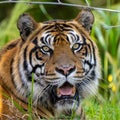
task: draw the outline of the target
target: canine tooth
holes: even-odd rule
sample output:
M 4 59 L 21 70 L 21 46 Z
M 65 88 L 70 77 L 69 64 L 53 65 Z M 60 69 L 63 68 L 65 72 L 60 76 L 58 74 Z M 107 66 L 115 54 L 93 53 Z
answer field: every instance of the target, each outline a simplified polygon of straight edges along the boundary
M 57 88 L 57 96 L 60 97 L 61 97 L 60 90 L 61 89 Z
M 74 86 L 72 89 L 72 96 L 74 96 L 76 91 L 76 88 Z

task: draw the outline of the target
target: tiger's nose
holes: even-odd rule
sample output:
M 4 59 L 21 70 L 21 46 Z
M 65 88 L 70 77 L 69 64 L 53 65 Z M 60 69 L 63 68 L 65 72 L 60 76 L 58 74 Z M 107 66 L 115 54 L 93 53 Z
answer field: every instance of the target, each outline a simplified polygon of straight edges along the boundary
M 75 72 L 75 66 L 71 65 L 62 65 L 57 67 L 56 66 L 56 71 L 61 74 L 65 76 L 66 76 L 70 75 L 74 70 Z

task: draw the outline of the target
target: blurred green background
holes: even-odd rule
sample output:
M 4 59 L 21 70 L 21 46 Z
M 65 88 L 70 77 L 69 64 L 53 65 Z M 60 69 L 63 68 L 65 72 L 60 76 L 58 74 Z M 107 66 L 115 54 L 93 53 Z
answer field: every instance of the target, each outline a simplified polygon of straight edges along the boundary
M 118 105 L 120 105 L 120 13 L 105 11 L 92 10 L 95 16 L 95 21 L 91 35 L 93 39 L 96 43 L 98 46 L 100 54 L 101 59 L 102 71 L 102 78 L 100 78 L 99 93 L 101 94 L 95 97 L 101 101 L 105 101 Z M 30 4 L 20 4 L 22 3 L 16 4 L 11 3 L 7 4 L 0 4 L 0 48 L 4 45 L 9 41 L 13 39 L 15 39 L 19 37 L 19 33 L 16 25 L 18 17 L 23 13 L 28 13 L 32 15 L 35 19 L 37 21 L 43 21 L 53 19 L 67 19 L 65 20 L 74 19 L 81 9 L 82 8 L 75 7 L 56 5 L 50 5 Z M 87 0 L 91 6 L 102 8 L 104 8 L 120 10 L 120 0 L 98 0 L 100 1 L 94 0 Z M 66 2 L 71 4 L 76 3 L 74 4 L 87 5 L 85 0 L 61 0 L 62 2 Z M 46 1 L 57 2 L 57 0 L 35 0 L 37 1 L 41 1 L 45 2 Z M 117 26 L 119 27 L 114 27 L 112 28 L 109 26 Z M 31 0 L 27 0 L 25 1 L 29 1 Z

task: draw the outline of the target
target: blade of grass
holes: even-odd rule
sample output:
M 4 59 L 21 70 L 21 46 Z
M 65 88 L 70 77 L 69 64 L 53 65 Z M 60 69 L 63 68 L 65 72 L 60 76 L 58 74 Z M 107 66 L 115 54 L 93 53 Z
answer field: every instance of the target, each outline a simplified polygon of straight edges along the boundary
M 44 5 L 40 4 L 42 5 L 39 5 L 40 9 L 48 20 L 54 19 L 48 14 L 48 13 L 45 8 Z
M 29 115 L 28 120 L 32 120 L 32 112 L 33 106 L 32 102 L 33 100 L 34 86 L 34 74 L 32 74 L 32 82 L 30 94 L 28 98 L 28 113 Z

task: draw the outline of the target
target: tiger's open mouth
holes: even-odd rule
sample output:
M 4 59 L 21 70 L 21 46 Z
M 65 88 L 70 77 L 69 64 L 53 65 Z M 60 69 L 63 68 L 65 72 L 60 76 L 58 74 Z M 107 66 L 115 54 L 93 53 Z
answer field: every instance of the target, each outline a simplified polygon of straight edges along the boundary
M 67 82 L 65 83 L 60 87 L 56 87 L 58 86 L 53 87 L 52 91 L 51 92 L 51 102 L 54 104 L 58 102 L 62 104 L 67 103 L 74 103 L 72 102 L 77 101 L 79 104 L 79 98 L 78 91 L 76 87 Z

